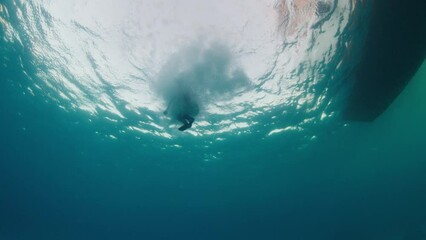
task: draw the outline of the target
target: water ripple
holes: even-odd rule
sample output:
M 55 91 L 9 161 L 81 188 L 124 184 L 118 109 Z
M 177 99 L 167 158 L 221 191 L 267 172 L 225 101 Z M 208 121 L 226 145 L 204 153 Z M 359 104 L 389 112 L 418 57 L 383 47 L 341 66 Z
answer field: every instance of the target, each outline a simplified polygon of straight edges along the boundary
M 342 66 L 342 59 L 346 50 L 341 47 L 351 39 L 341 39 L 354 9 L 354 1 L 320 0 L 228 1 L 179 1 L 175 0 L 151 1 L 126 0 L 126 4 L 110 0 L 100 2 L 80 0 L 70 0 L 65 3 L 46 0 L 42 1 L 15 1 L 12 7 L 19 21 L 14 26 L 6 20 L 9 11 L 0 4 L 0 23 L 6 40 L 24 38 L 26 46 L 30 49 L 37 75 L 33 82 L 40 93 L 53 99 L 67 111 L 83 111 L 100 118 L 113 119 L 112 124 L 120 124 L 119 129 L 168 139 L 175 137 L 177 132 L 175 123 L 161 115 L 166 101 L 157 86 L 165 88 L 175 85 L 160 84 L 166 77 L 168 82 L 181 78 L 197 90 L 202 108 L 201 114 L 188 134 L 196 137 L 220 134 L 252 134 L 260 131 L 266 136 L 284 134 L 289 131 L 302 131 L 309 125 L 316 124 L 334 116 L 333 101 L 347 67 Z M 117 134 L 111 133 L 111 138 L 119 138 Z

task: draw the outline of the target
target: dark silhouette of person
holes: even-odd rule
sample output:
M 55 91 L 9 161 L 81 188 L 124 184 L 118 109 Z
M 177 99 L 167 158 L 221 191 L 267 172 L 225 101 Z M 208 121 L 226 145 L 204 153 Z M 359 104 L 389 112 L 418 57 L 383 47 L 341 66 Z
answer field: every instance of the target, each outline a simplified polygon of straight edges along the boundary
M 198 115 L 199 111 L 199 107 L 192 97 L 188 93 L 184 93 L 174 97 L 170 100 L 166 110 L 163 113 L 177 120 L 183 124 L 183 125 L 177 129 L 184 132 L 187 129 L 192 127 L 193 122 L 196 121 L 194 117 Z

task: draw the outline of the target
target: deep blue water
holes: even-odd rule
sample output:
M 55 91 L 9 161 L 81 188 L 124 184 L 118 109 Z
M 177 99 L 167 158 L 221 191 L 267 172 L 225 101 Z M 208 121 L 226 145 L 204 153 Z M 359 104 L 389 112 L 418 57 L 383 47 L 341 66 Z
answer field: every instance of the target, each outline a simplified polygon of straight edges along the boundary
M 81 20 L 78 14 L 91 8 L 89 1 L 76 1 L 61 11 L 49 1 L 6 1 L 0 3 L 0 239 L 10 240 L 45 239 L 292 239 L 426 239 L 426 142 L 424 137 L 426 133 L 426 67 L 425 63 L 404 91 L 381 117 L 373 122 L 364 123 L 343 121 L 339 115 L 352 82 L 344 80 L 357 61 L 357 48 L 362 48 L 363 24 L 358 22 L 368 16 L 368 7 L 330 1 L 310 17 L 318 20 L 310 22 L 309 31 L 292 34 L 292 21 L 277 31 L 285 36 L 270 35 L 285 43 L 282 52 L 261 55 L 270 48 L 256 48 L 264 39 L 251 40 L 239 46 L 229 42 L 230 47 L 194 47 L 190 35 L 178 35 L 189 47 L 167 51 L 151 55 L 153 63 L 145 59 L 144 48 L 151 49 L 149 42 L 141 29 L 132 32 L 132 17 L 123 13 L 124 25 L 118 17 L 104 26 L 84 28 L 77 20 L 87 23 L 98 19 Z M 186 82 L 197 88 L 203 108 L 191 131 L 181 133 L 176 130 L 176 123 L 161 115 L 164 105 L 163 92 L 152 89 L 166 88 L 174 75 L 193 80 Z M 141 40 L 140 58 L 126 54 L 126 47 L 116 47 L 123 42 L 136 48 L 132 39 Z M 191 66 L 181 73 L 177 63 L 183 59 Z M 272 67 L 254 68 L 265 62 L 285 65 Z M 159 45 L 165 47 L 168 40 L 154 34 Z M 100 8 L 107 13 L 114 7 L 108 1 Z M 266 61 L 256 62 L 249 54 L 260 54 Z M 66 18 L 78 29 L 84 29 L 84 34 L 68 27 Z M 236 68 L 232 60 L 235 53 L 242 62 Z M 67 10 L 75 15 L 58 19 Z M 338 31 L 332 37 L 324 35 L 327 31 Z M 227 73 L 235 68 L 245 74 Z M 129 1 L 129 5 L 138 8 L 137 1 Z M 210 82 L 212 77 L 219 76 L 223 79 Z M 117 41 L 115 34 L 127 37 Z M 192 63 L 194 56 L 204 60 Z M 348 53 L 348 44 L 356 49 Z M 75 40 L 67 31 L 75 32 Z M 224 38 L 240 38 L 225 34 Z M 246 84 L 242 89 L 235 82 Z M 156 81 L 148 80 L 158 75 Z M 278 7 L 282 14 L 288 13 Z

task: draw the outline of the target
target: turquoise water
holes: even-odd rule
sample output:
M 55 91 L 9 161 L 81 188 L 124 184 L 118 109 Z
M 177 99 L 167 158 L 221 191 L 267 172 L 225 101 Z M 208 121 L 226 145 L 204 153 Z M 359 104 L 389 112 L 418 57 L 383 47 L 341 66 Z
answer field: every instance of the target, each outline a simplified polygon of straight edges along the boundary
M 403 92 L 382 116 L 370 123 L 346 122 L 340 116 L 353 80 L 349 76 L 357 61 L 365 32 L 363 19 L 368 19 L 369 6 L 361 1 L 323 1 L 321 5 L 303 4 L 317 1 L 268 1 L 261 3 L 254 1 L 160 1 L 156 3 L 126 0 L 124 6 L 113 1 L 87 1 L 79 0 L 57 3 L 47 1 L 5 1 L 0 3 L 1 52 L 0 79 L 0 239 L 318 239 L 424 239 L 426 235 L 426 176 L 425 107 L 426 63 L 422 66 Z M 177 80 L 192 88 L 202 108 L 192 129 L 179 133 L 177 123 L 161 114 Z

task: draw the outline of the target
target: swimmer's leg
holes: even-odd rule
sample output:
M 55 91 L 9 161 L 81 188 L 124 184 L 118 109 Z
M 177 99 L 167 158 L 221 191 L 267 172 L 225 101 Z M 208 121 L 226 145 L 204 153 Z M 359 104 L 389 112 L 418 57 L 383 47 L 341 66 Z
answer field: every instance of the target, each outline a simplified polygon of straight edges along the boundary
M 180 131 L 184 131 L 192 126 L 188 124 L 187 125 L 183 125 L 177 129 Z
M 195 119 L 192 117 L 188 115 L 184 115 L 184 118 L 188 121 L 191 126 L 192 124 L 193 123 Z
M 181 131 L 183 131 L 187 129 L 192 127 L 192 123 L 193 123 L 195 119 L 192 117 L 188 115 L 184 115 L 182 118 L 183 121 L 180 121 L 185 124 L 178 129 Z
M 178 130 L 183 131 L 191 127 L 192 126 L 192 122 L 188 121 L 186 117 L 186 115 L 182 116 L 180 116 L 176 119 L 182 123 L 184 124 L 182 126 L 178 128 Z

